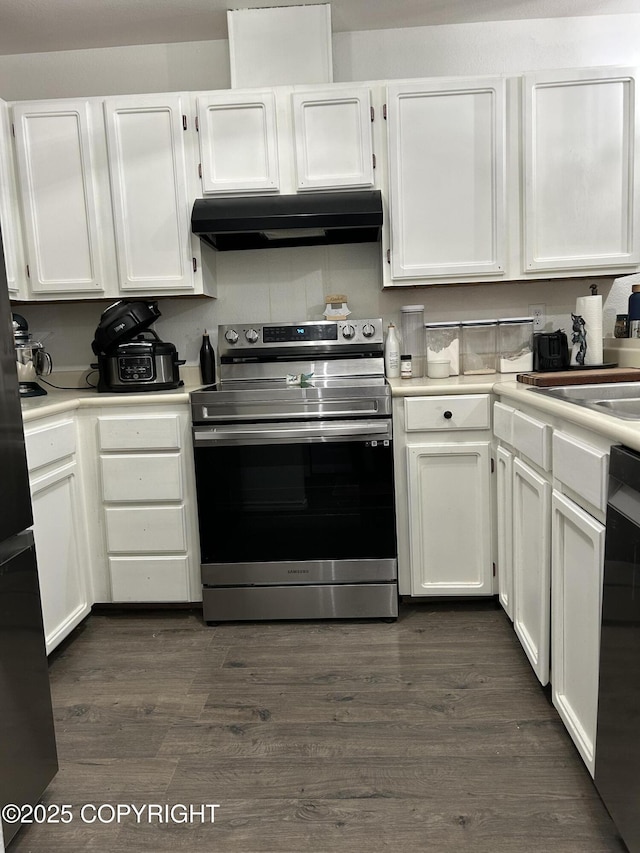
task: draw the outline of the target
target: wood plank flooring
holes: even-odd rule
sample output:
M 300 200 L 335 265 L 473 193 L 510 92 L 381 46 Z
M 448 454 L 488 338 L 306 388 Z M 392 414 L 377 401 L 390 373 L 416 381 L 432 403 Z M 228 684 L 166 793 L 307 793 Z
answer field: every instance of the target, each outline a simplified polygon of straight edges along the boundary
M 187 851 L 191 853 L 364 853 L 373 850 L 493 853 L 602 853 L 625 850 L 568 735 L 520 649 L 508 619 L 494 602 L 403 606 L 397 624 L 373 621 L 204 625 L 197 611 L 128 611 L 93 614 L 52 658 L 50 666 L 60 769 L 43 802 L 73 805 L 72 823 L 24 826 L 8 853 Z M 83 823 L 78 815 L 83 804 L 219 804 L 214 822 L 170 823 L 125 816 L 120 823 Z

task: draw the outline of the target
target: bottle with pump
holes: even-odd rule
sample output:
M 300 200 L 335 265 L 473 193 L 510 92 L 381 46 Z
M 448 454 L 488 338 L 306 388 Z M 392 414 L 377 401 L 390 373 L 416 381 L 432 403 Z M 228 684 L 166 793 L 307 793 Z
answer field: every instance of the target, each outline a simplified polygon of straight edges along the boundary
M 214 384 L 216 380 L 215 373 L 215 362 L 214 353 L 207 330 L 205 329 L 202 340 L 200 352 L 200 365 L 201 379 L 204 385 L 210 385 Z
M 394 324 L 390 323 L 387 330 L 384 353 L 385 373 L 388 378 L 396 378 L 400 377 L 400 344 L 398 335 Z

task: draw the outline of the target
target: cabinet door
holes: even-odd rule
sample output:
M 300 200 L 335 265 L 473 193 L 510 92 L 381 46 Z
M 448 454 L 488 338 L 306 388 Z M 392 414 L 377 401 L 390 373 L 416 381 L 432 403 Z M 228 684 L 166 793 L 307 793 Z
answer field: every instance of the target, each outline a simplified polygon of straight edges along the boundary
M 86 100 L 31 102 L 14 105 L 13 111 L 20 189 L 25 220 L 25 231 L 30 283 L 32 292 L 49 294 L 75 292 L 99 295 L 105 288 L 96 202 L 97 190 L 97 177 L 94 171 L 89 106 Z
M 446 444 L 420 444 L 407 447 L 407 468 L 408 474 L 410 558 L 412 578 L 412 595 L 488 595 L 492 593 L 493 573 L 490 534 L 490 442 L 461 442 Z
M 504 275 L 505 198 L 504 193 L 504 138 L 505 128 L 504 81 L 499 78 L 477 78 L 469 81 L 448 81 L 428 80 L 418 84 L 400 84 L 389 86 L 387 107 L 391 211 L 391 266 L 393 279 L 459 277 L 488 274 Z
M 324 189 L 370 187 L 374 184 L 370 90 L 362 88 L 322 92 L 314 91 L 292 93 L 292 100 L 295 140 L 297 191 Z
M 235 194 L 278 191 L 279 187 L 275 95 L 269 92 L 253 93 L 238 93 L 219 93 L 197 97 L 202 187 L 204 193 L 228 193 Z
M 57 646 L 90 611 L 85 573 L 86 557 L 82 539 L 84 526 L 79 516 L 81 504 L 76 493 L 76 463 L 72 462 L 44 476 L 32 479 L 31 484 L 35 539 L 47 653 Z
M 187 191 L 184 114 L 181 97 L 177 95 L 146 95 L 133 97 L 107 98 L 104 103 L 109 165 L 113 203 L 119 282 L 120 291 L 161 292 L 167 290 L 192 290 L 194 286 L 194 253 L 192 249 L 190 222 L 192 200 Z
M 640 189 L 637 162 L 638 142 L 636 69 L 615 68 L 603 69 L 592 68 L 580 71 L 536 73 L 524 76 L 525 238 L 525 271 L 606 267 L 640 263 L 640 243 L 637 239 Z
M 598 691 L 601 611 L 605 527 L 560 493 L 554 491 L 552 499 L 552 622 L 551 626 L 552 694 L 553 702 L 588 768 L 594 776 Z
M 540 682 L 544 685 L 549 681 L 550 605 L 550 483 L 519 459 L 514 459 L 513 485 L 513 617 L 515 631 Z
M 509 617 L 513 622 L 513 537 L 513 455 L 503 447 L 498 447 L 496 452 L 497 480 L 497 545 L 499 601 Z
M 27 295 L 22 291 L 26 283 L 25 268 L 16 185 L 11 148 L 11 131 L 7 104 L 0 100 L 0 222 L 9 294 L 11 298 L 20 298 Z

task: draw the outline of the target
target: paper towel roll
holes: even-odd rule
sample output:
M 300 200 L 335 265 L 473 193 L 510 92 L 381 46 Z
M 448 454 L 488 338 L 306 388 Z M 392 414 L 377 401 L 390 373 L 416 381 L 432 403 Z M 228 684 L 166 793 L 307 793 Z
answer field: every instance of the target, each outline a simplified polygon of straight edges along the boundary
M 601 295 L 578 297 L 576 301 L 575 319 L 572 316 L 572 347 L 571 364 L 579 366 L 599 365 L 603 364 L 603 312 Z

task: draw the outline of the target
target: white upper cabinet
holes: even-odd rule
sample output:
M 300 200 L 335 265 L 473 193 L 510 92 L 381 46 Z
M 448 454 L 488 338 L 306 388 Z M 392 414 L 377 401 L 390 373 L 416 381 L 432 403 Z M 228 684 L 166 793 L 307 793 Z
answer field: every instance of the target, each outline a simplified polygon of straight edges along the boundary
M 639 216 L 640 178 L 638 174 L 637 68 L 592 68 L 569 72 L 557 71 L 531 74 L 524 77 L 524 157 L 525 179 L 524 215 L 524 271 L 587 269 L 634 265 L 640 262 Z
M 0 223 L 4 252 L 8 289 L 11 298 L 22 298 L 26 283 L 26 272 L 23 249 L 17 193 L 11 146 L 11 132 L 8 105 L 0 99 Z
M 374 186 L 374 166 L 371 125 L 372 113 L 370 90 L 366 88 L 296 91 L 292 95 L 297 191 L 368 187 Z
M 475 78 L 455 80 L 435 79 L 390 85 L 387 89 L 387 101 L 391 234 L 391 279 L 439 280 L 487 277 L 498 278 L 504 273 L 505 194 L 504 189 L 505 86 L 503 78 Z
M 197 101 L 202 189 L 203 193 L 220 194 L 248 194 L 279 191 L 278 149 L 275 95 L 271 92 L 215 92 L 198 96 Z
M 102 235 L 96 205 L 98 175 L 95 165 L 89 103 L 85 100 L 65 100 L 21 103 L 13 107 L 15 138 L 23 212 L 31 292 L 38 294 L 66 294 L 103 295 L 105 283 L 102 253 Z
M 142 95 L 105 99 L 104 108 L 108 147 L 108 157 L 114 218 L 119 287 L 122 292 L 193 292 L 200 277 L 200 241 L 191 236 L 190 218 L 194 192 L 189 186 L 187 164 L 187 118 L 180 95 Z

